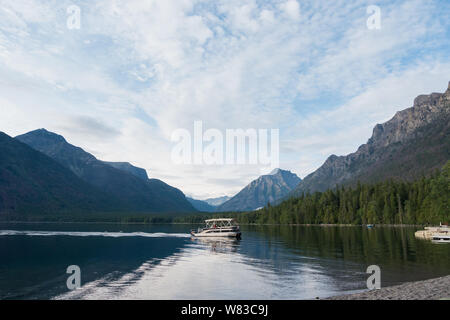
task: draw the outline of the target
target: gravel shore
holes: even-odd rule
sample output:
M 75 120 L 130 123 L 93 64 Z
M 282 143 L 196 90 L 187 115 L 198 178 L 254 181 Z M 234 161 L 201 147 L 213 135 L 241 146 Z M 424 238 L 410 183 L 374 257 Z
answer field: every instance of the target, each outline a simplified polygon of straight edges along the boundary
M 450 299 L 450 276 L 447 276 L 423 281 L 411 282 L 396 286 L 388 287 L 377 290 L 372 290 L 356 294 L 344 295 L 327 298 L 330 300 L 429 300 Z

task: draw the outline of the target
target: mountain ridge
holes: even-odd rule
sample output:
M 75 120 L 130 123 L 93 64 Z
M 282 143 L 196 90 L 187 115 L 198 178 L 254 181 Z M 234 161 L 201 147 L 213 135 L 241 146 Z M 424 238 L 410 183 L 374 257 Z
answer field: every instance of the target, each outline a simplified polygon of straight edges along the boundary
M 222 204 L 232 198 L 228 196 L 221 196 L 223 197 L 210 198 L 203 200 L 205 202 L 212 206 L 214 206 L 216 207 Z
M 0 131 L 0 211 L 3 215 L 20 214 L 27 215 L 31 213 L 64 213 L 102 211 L 115 211 L 123 208 L 121 203 L 116 199 L 112 199 L 106 194 L 77 177 L 74 173 L 51 158 Z
M 45 154 L 58 162 L 75 173 L 78 177 L 101 190 L 114 196 L 123 202 L 127 204 L 127 208 L 131 211 L 142 212 L 192 212 L 196 211 L 193 207 L 186 199 L 184 195 L 180 190 L 170 186 L 158 179 L 149 179 L 145 180 L 124 170 L 118 169 L 98 159 L 94 156 L 81 148 L 68 143 L 64 137 L 55 133 L 50 132 L 45 129 L 38 129 L 19 136 L 15 137 L 18 141 L 25 143 L 36 150 Z
M 251 182 L 232 198 L 217 207 L 217 211 L 221 212 L 232 211 L 251 211 L 265 206 L 269 203 L 275 202 L 285 196 L 295 188 L 301 180 L 298 176 L 291 172 L 286 170 L 277 169 L 269 174 L 261 176 Z
M 217 207 L 209 204 L 205 201 L 191 198 L 192 197 L 186 197 L 187 200 L 192 204 L 194 208 L 201 212 L 215 212 Z
M 450 154 L 449 116 L 450 110 L 450 83 L 445 93 L 432 93 L 428 95 L 420 95 L 415 98 L 412 107 L 399 111 L 388 121 L 382 124 L 378 124 L 374 127 L 373 132 L 367 143 L 360 146 L 356 152 L 343 156 L 332 155 L 317 170 L 305 177 L 295 190 L 287 197 L 297 196 L 305 192 L 325 191 L 338 185 L 354 185 L 357 181 L 366 182 L 375 182 L 390 178 L 412 180 L 442 167 L 449 158 Z
M 144 180 L 150 179 L 149 178 L 145 169 L 137 167 L 128 162 L 119 162 L 101 161 L 117 169 L 125 171 L 130 173 Z

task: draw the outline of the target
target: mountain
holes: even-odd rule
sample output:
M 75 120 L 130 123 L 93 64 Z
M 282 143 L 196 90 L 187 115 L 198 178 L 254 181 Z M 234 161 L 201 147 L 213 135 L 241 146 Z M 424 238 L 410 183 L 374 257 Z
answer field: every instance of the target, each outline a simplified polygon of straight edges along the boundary
M 65 167 L 69 169 L 78 177 L 93 186 L 94 186 L 124 203 L 129 211 L 142 212 L 192 212 L 196 210 L 193 207 L 186 199 L 184 195 L 180 190 L 176 189 L 157 179 L 150 179 L 146 180 L 128 172 L 114 167 L 97 159 L 91 154 L 78 147 L 71 145 L 61 136 L 43 129 L 39 129 L 16 137 L 17 140 L 22 142 L 52 158 Z
M 213 206 L 207 203 L 206 201 L 198 200 L 188 197 L 185 198 L 192 204 L 195 209 L 201 212 L 215 212 L 216 208 L 216 206 Z
M 72 172 L 54 160 L 5 134 L 0 131 L 0 215 L 11 214 L 46 213 L 53 213 L 97 211 L 113 211 L 120 208 L 122 204 L 79 178 Z
M 146 170 L 142 168 L 136 167 L 127 162 L 112 162 L 102 161 L 105 163 L 117 169 L 128 172 L 144 180 L 148 180 L 148 176 Z
M 210 199 L 202 200 L 212 206 L 216 207 L 222 204 L 232 198 L 228 196 L 221 196 L 223 197 L 212 198 L 208 198 Z
M 198 200 L 191 198 L 187 197 L 187 199 L 194 207 L 196 209 L 202 212 L 215 212 L 217 211 L 217 207 L 219 206 L 230 199 L 232 199 L 231 198 L 227 196 L 223 196 L 221 197 L 215 198 L 211 198 L 204 200 Z
M 253 181 L 232 198 L 221 205 L 216 210 L 221 212 L 234 211 L 251 211 L 266 206 L 269 202 L 272 203 L 284 197 L 296 187 L 300 183 L 301 179 L 292 172 L 278 169 L 268 175 L 264 175 Z
M 345 156 L 331 155 L 320 168 L 306 177 L 289 196 L 297 196 L 304 192 L 324 191 L 339 185 L 354 185 L 359 181 L 363 183 L 371 183 L 391 179 L 411 181 L 441 168 L 450 158 L 450 83 L 446 93 L 433 93 L 429 95 L 421 95 L 416 98 L 412 107 L 396 113 L 392 119 L 383 124 L 376 125 L 372 136 L 367 143 L 360 146 L 356 152 Z

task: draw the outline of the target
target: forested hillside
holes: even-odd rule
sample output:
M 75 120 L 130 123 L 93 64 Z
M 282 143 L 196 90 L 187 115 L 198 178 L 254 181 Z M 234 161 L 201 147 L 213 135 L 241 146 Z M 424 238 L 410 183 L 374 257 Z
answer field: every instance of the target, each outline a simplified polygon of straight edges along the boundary
M 276 206 L 268 206 L 261 210 L 252 212 L 221 214 L 221 216 L 235 217 L 242 224 L 374 224 L 438 224 L 450 221 L 450 161 L 448 161 L 441 171 L 437 171 L 429 177 L 424 177 L 413 182 L 402 182 L 391 180 L 374 184 L 364 184 L 358 183 L 356 187 L 347 187 L 341 186 L 322 192 L 318 192 L 311 194 L 303 194 L 299 197 L 289 199 Z M 192 216 L 179 219 L 179 221 L 200 222 L 205 216 Z

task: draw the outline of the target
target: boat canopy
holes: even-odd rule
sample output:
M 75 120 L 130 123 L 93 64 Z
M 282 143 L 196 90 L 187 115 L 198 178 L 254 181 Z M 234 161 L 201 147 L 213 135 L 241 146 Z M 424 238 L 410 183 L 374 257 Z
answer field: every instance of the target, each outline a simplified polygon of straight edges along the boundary
M 205 220 L 206 226 L 209 227 L 224 227 L 235 226 L 236 224 L 234 219 L 228 218 L 222 218 L 218 219 L 213 219 Z

